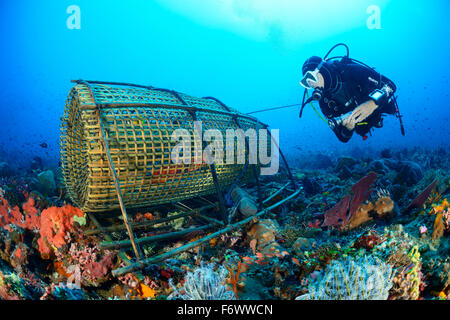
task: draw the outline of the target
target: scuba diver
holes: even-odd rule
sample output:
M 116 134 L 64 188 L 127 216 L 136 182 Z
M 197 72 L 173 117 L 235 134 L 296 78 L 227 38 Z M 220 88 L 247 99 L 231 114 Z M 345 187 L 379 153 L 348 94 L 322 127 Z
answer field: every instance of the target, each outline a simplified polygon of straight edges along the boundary
M 339 140 L 345 143 L 350 140 L 354 132 L 362 136 L 365 141 L 373 128 L 381 128 L 383 124 L 383 118 L 385 114 L 395 115 L 400 121 L 402 135 L 406 135 L 395 96 L 396 86 L 392 81 L 365 64 L 349 57 L 349 49 L 347 45 L 340 43 L 331 48 L 324 58 L 314 56 L 307 59 L 302 68 L 303 78 L 300 83 L 305 89 L 299 117 L 301 117 L 305 106 L 315 101 L 319 102 L 320 108 L 329 125 Z M 347 51 L 346 56 L 328 58 L 329 54 L 338 46 L 344 46 Z M 308 89 L 314 89 L 312 96 L 305 100 L 308 95 Z

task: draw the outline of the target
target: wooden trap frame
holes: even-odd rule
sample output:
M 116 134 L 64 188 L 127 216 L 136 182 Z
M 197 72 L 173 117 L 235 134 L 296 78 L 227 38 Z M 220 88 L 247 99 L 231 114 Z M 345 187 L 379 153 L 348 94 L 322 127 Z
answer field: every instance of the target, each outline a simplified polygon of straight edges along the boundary
M 229 128 L 246 130 L 250 128 L 260 129 L 268 127 L 255 118 L 233 110 L 220 101 L 211 97 L 197 98 L 171 90 L 126 83 L 74 80 L 76 84 L 70 91 L 61 125 L 61 159 L 64 181 L 69 195 L 75 205 L 88 214 L 97 229 L 85 231 L 89 235 L 103 233 L 106 241 L 100 243 L 100 247 L 121 249 L 119 256 L 127 266 L 113 270 L 113 275 L 119 276 L 162 261 L 241 227 L 298 195 L 302 188 L 296 184 L 283 153 L 279 150 L 290 181 L 264 201 L 262 197 L 257 165 L 249 164 L 247 157 L 245 164 L 175 164 L 171 162 L 170 153 L 175 144 L 170 141 L 171 133 L 178 128 L 195 129 L 193 123 L 201 120 L 205 129 L 216 129 L 223 131 Z M 256 183 L 258 194 L 258 212 L 252 216 L 233 224 L 229 219 L 224 198 L 224 189 L 252 180 Z M 141 245 L 184 237 L 207 230 L 216 230 L 206 236 L 165 253 L 147 258 L 142 255 Z M 176 209 L 179 214 L 139 223 L 131 223 L 126 209 L 154 206 L 163 204 Z M 184 217 L 188 217 L 202 223 L 198 227 L 160 233 L 164 228 L 152 227 Z M 102 226 L 100 213 L 120 208 L 124 225 L 114 225 L 106 227 Z M 113 240 L 111 233 L 127 230 L 128 240 Z M 136 238 L 134 230 L 156 231 L 156 235 Z M 291 191 L 288 196 L 266 208 L 269 202 L 286 190 Z M 217 219 L 203 213 L 214 209 L 219 213 Z M 130 259 L 125 250 L 131 247 L 136 259 Z M 215 199 L 207 199 L 210 194 L 215 194 Z M 268 130 L 270 140 L 275 143 Z M 246 151 L 249 143 L 246 139 Z

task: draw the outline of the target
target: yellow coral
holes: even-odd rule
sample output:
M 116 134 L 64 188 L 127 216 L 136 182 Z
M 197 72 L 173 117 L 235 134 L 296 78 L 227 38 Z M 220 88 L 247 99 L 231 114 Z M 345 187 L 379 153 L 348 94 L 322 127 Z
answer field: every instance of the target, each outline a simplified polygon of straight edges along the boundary
M 413 266 L 408 272 L 411 276 L 411 283 L 413 284 L 412 291 L 412 296 L 418 298 L 420 294 L 420 281 L 421 283 L 419 271 L 420 271 L 420 253 L 418 249 L 418 246 L 416 246 L 411 249 L 409 256 L 413 264 Z
M 448 201 L 446 197 L 444 200 L 443 199 L 439 205 L 433 205 L 433 210 L 429 213 L 434 213 L 436 214 L 445 210 L 449 208 L 450 207 L 450 203 Z
M 144 284 L 141 283 L 139 286 L 138 290 L 139 294 L 141 297 L 146 299 L 149 298 L 155 298 L 156 293 L 157 291 Z

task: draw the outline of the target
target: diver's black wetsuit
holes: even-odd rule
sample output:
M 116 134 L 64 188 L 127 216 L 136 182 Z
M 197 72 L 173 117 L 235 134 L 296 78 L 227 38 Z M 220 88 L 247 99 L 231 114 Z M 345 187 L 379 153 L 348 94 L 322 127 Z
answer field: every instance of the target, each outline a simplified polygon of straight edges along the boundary
M 323 114 L 328 118 L 330 126 L 340 141 L 344 142 L 348 142 L 352 136 L 355 130 L 358 135 L 365 136 L 373 127 L 378 128 L 382 127 L 382 114 L 396 114 L 396 109 L 395 104 L 392 98 L 396 90 L 396 86 L 392 81 L 369 68 L 344 58 L 340 61 L 332 61 L 329 66 L 331 71 L 334 75 L 336 80 L 332 88 L 328 88 L 324 91 L 323 96 L 319 103 Z M 372 99 L 368 96 L 376 89 L 381 89 L 385 86 L 389 86 L 390 92 L 384 102 L 379 104 L 379 107 L 367 118 L 360 124 L 356 125 L 354 130 L 348 130 L 342 123 L 339 117 L 353 111 L 357 107 Z

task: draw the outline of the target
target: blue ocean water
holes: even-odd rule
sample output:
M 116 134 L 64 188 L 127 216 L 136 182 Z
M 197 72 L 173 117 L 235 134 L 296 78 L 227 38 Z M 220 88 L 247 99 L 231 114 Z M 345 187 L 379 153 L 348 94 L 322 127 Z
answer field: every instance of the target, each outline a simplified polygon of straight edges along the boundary
M 400 109 L 403 115 L 407 136 L 401 136 L 397 118 L 386 118 L 384 129 L 376 129 L 374 135 L 364 142 L 358 135 L 346 144 L 341 143 L 309 106 L 302 119 L 298 119 L 299 107 L 256 114 L 259 119 L 280 131 L 280 146 L 289 155 L 305 152 L 350 152 L 355 149 L 368 150 L 422 146 L 448 146 L 450 45 L 449 39 L 450 23 L 448 17 L 450 5 L 446 0 L 418 1 L 386 0 L 308 1 L 228 0 L 206 1 L 201 0 L 115 1 L 96 0 L 46 1 L 0 1 L 0 67 L 2 71 L 0 97 L 0 154 L 21 161 L 37 156 L 55 164 L 59 157 L 59 126 L 66 98 L 72 84 L 71 79 L 83 79 L 128 82 L 168 88 L 196 96 L 214 96 L 244 113 L 269 107 L 300 103 L 303 91 L 299 83 L 302 63 L 312 55 L 323 56 L 335 43 L 344 42 L 350 47 L 350 56 L 373 66 L 396 83 Z M 372 29 L 366 25 L 372 14 L 367 11 L 371 5 L 380 9 L 380 28 Z M 71 5 L 80 9 L 80 28 L 70 29 L 72 11 L 66 12 Z M 49 148 L 40 147 L 44 141 Z

